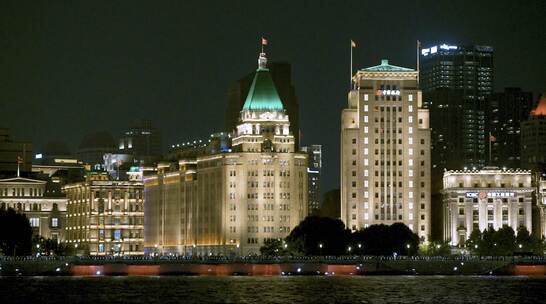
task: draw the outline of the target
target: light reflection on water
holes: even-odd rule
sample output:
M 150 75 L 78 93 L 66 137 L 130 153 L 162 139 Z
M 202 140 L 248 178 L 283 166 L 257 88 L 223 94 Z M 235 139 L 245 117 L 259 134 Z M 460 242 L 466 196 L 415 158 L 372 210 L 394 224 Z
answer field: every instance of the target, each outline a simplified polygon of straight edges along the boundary
M 0 277 L 0 303 L 73 303 L 82 302 L 105 303 L 212 303 L 386 303 L 542 303 L 546 297 L 546 278 L 540 277 L 446 276 L 359 276 L 253 277 L 242 277 L 171 276 L 167 277 Z

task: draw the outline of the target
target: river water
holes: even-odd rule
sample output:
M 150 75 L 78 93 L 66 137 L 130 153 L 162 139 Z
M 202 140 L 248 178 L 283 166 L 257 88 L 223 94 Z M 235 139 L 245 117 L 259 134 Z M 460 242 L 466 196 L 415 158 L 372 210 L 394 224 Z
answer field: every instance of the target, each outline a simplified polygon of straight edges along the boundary
M 455 303 L 546 303 L 546 278 L 513 276 L 502 277 L 486 276 L 340 276 L 246 277 L 170 276 L 166 277 L 0 277 L 0 303 L 261 303 Z

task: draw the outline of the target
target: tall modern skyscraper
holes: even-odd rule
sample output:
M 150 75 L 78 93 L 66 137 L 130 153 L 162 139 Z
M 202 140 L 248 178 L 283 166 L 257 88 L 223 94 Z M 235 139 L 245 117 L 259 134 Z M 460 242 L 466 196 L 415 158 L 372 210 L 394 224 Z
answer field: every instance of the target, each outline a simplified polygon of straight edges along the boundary
M 491 152 L 491 159 L 490 164 L 500 167 L 513 168 L 521 168 L 520 155 L 521 150 L 520 139 L 521 135 L 520 128 L 520 124 L 528 118 L 533 106 L 532 92 L 525 92 L 518 88 L 505 88 L 504 92 L 493 93 L 489 99 L 488 120 L 489 128 L 491 135 L 490 142 Z
M 529 169 L 536 171 L 540 171 L 544 172 L 546 169 L 546 93 L 540 99 L 538 105 L 531 113 L 528 120 L 521 122 L 521 158 L 522 168 Z
M 157 175 L 145 177 L 145 247 L 148 252 L 172 253 L 189 255 L 200 254 L 246 255 L 259 253 L 259 249 L 266 240 L 284 238 L 307 216 L 307 154 L 295 151 L 295 140 L 290 127 L 291 120 L 283 104 L 266 64 L 266 55 L 262 52 L 259 57 L 259 64 L 244 103 L 240 109 L 238 123 L 233 133 L 231 150 L 217 150 L 214 154 L 210 149 L 179 159 L 178 166 L 171 164 L 159 165 Z
M 432 137 L 432 158 L 433 178 L 441 180 L 444 169 L 460 169 L 466 167 L 483 167 L 487 162 L 487 136 L 486 120 L 487 100 L 493 89 L 493 48 L 489 46 L 458 46 L 442 44 L 442 45 L 421 49 L 420 87 L 423 92 L 424 106 L 430 109 Z M 459 156 L 454 159 L 453 155 Z
M 342 112 L 341 124 L 341 218 L 348 227 L 353 230 L 361 229 L 373 224 L 390 224 L 401 222 L 417 233 L 422 240 L 430 240 L 430 135 L 428 109 L 423 108 L 421 92 L 418 88 L 418 72 L 412 69 L 390 65 L 386 59 L 379 65 L 360 70 L 352 77 L 356 88 L 349 92 L 348 105 Z
M 295 88 L 292 83 L 291 64 L 284 62 L 271 62 L 268 67 L 279 96 L 290 119 L 290 129 L 295 138 L 296 151 L 299 147 L 300 130 L 299 125 L 299 106 L 298 99 L 295 93 Z M 240 111 L 245 102 L 255 76 L 255 72 L 248 74 L 242 78 L 230 85 L 227 95 L 228 102 L 225 117 L 225 129 L 228 133 L 235 129 L 239 122 L 240 115 Z
M 320 195 L 321 189 L 320 185 L 321 179 L 322 157 L 322 145 L 311 145 L 309 146 L 305 146 L 301 148 L 301 152 L 306 152 L 308 156 L 308 167 L 307 171 L 308 175 L 308 204 L 309 214 L 317 214 L 320 207 Z
M 130 129 L 126 131 L 119 141 L 119 152 L 121 153 L 133 155 L 134 161 L 143 164 L 153 164 L 158 162 L 161 158 L 161 135 L 160 131 L 152 126 L 151 121 L 145 120 L 139 120 Z

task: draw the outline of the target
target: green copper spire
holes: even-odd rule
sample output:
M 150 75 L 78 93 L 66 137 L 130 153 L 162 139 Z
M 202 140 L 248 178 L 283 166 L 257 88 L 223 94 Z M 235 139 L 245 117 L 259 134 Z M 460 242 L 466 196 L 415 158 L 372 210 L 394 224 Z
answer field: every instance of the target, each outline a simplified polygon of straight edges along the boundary
M 388 60 L 384 59 L 381 59 L 381 64 L 376 66 L 365 68 L 362 70 L 369 71 L 380 71 L 391 72 L 410 71 L 415 71 L 412 69 L 406 68 L 393 65 L 389 64 Z
M 243 107 L 243 111 L 253 110 L 254 111 L 283 111 L 284 107 L 276 89 L 269 71 L 266 66 L 267 64 L 267 58 L 265 57 L 265 53 L 261 52 L 258 61 L 259 65 Z

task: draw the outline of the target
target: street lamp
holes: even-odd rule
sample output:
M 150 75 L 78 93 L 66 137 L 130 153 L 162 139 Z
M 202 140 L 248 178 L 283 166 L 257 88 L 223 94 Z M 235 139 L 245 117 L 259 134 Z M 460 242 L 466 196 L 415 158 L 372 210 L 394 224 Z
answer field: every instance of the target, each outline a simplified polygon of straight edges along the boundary
M 352 249 L 352 248 L 350 245 L 348 248 L 348 252 L 350 253 Z
M 517 246 L 521 249 L 522 248 L 522 244 L 520 244 Z
M 322 252 L 323 244 L 321 243 L 319 243 L 320 253 L 321 257 L 322 256 Z

